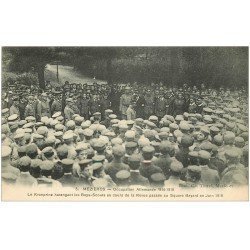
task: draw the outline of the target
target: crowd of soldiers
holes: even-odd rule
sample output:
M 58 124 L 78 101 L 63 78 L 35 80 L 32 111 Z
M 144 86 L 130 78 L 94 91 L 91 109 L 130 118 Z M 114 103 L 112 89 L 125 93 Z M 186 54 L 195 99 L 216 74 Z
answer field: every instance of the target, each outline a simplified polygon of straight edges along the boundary
M 195 187 L 200 184 L 211 187 L 248 185 L 248 100 L 247 92 L 243 89 L 233 90 L 221 88 L 216 90 L 202 85 L 200 87 L 184 85 L 180 87 L 169 87 L 162 84 L 141 85 L 136 83 L 123 85 L 92 84 L 71 84 L 67 81 L 63 86 L 52 87 L 47 83 L 45 91 L 33 86 L 13 84 L 3 90 L 2 99 L 2 182 L 8 185 L 17 185 L 37 187 L 67 187 L 78 188 L 87 186 L 102 187 L 127 186 L 188 187 Z

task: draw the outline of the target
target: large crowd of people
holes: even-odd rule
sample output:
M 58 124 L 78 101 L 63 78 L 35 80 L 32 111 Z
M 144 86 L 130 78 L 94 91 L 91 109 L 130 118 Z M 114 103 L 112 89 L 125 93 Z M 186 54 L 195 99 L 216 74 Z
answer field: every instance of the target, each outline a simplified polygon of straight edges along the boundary
M 123 85 L 115 84 L 71 84 L 66 81 L 63 86 L 52 87 L 49 83 L 44 90 L 34 86 L 27 86 L 19 83 L 11 84 L 3 89 L 2 98 L 2 182 L 7 185 L 33 187 L 69 187 L 76 188 L 88 186 L 101 187 L 128 186 L 135 186 L 180 187 L 185 188 L 200 185 L 211 187 L 238 186 L 248 184 L 248 94 L 246 89 L 231 90 L 224 88 L 213 89 L 202 84 L 198 87 L 185 84 L 181 86 L 170 87 L 161 83 L 157 84 L 144 85 L 136 83 Z

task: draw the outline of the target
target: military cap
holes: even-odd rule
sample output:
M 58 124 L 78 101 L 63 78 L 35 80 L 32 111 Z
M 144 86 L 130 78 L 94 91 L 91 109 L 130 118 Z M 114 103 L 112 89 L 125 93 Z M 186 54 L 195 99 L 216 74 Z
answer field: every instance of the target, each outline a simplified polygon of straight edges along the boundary
M 244 132 L 239 135 L 246 141 L 248 141 L 248 132 Z
M 244 144 L 245 142 L 244 138 L 239 136 L 238 136 L 236 137 L 235 138 L 235 144 Z
M 40 169 L 43 170 L 49 171 L 53 169 L 54 165 L 53 161 L 47 160 L 43 161 L 42 162 L 40 165 Z
M 106 109 L 105 112 L 106 114 L 110 114 L 113 113 L 113 110 L 109 109 Z
M 25 124 L 24 123 L 23 128 L 30 128 L 34 127 L 35 123 L 34 125 L 34 122 L 29 122 Z
M 175 118 L 176 121 L 180 121 L 184 120 L 183 115 L 177 115 Z
M 174 123 L 171 123 L 169 126 L 169 128 L 176 130 L 179 128 L 178 124 Z
M 248 129 L 245 125 L 241 124 L 237 124 L 238 128 L 243 132 L 247 132 L 248 130 Z
M 59 118 L 57 117 L 61 116 L 61 112 L 57 112 L 51 116 L 53 117 L 51 118 Z
M 40 169 L 40 165 L 41 166 L 43 161 L 40 159 L 32 159 L 31 162 L 30 167 L 33 168 L 38 168 L 39 167 Z
M 96 112 L 92 115 L 95 116 L 101 116 L 101 113 L 100 112 Z
M 55 125 L 55 130 L 58 131 L 63 131 L 65 128 L 66 127 L 62 124 L 59 123 Z
M 151 175 L 150 178 L 153 183 L 161 183 L 165 181 L 166 180 L 166 176 L 165 178 L 164 174 L 160 173 L 155 173 Z
M 32 116 L 29 116 L 25 118 L 26 121 L 31 122 L 33 121 L 34 123 L 36 120 L 36 118 Z
M 203 108 L 203 111 L 207 113 L 213 113 L 213 110 L 212 109 L 207 107 L 208 108 Z
M 189 131 L 190 129 L 190 125 L 185 121 L 181 121 L 179 127 L 179 129 L 185 131 Z
M 91 129 L 89 128 L 87 128 L 83 130 L 83 132 L 84 136 L 88 136 L 89 137 L 93 135 L 94 131 Z
M 10 156 L 11 152 L 11 148 L 8 146 L 2 146 L 2 158 L 8 158 Z
M 125 144 L 125 148 L 136 148 L 137 147 L 137 143 L 133 141 L 129 141 L 131 142 L 126 142 Z
M 121 131 L 126 130 L 128 129 L 128 128 L 127 124 L 120 124 L 119 126 L 119 130 L 123 130 Z
M 38 148 L 36 144 L 34 143 L 32 143 L 26 146 L 26 154 L 30 154 L 28 155 L 32 154 L 37 153 Z
M 131 89 L 128 85 L 127 87 L 126 85 L 125 90 L 130 90 Z
M 210 127 L 210 131 L 214 132 L 215 133 L 219 133 L 220 132 L 219 128 L 213 125 L 213 126 Z
M 211 158 L 211 154 L 205 150 L 200 150 L 198 153 L 199 158 L 209 160 Z
M 234 141 L 235 138 L 235 134 L 234 133 L 230 131 L 226 131 L 224 135 L 224 142 L 227 143 L 233 141 Z
M 60 122 L 61 122 L 65 119 L 64 118 L 63 116 L 60 116 L 55 119 L 58 120 Z
M 102 140 L 98 139 L 94 141 L 93 146 L 94 149 L 97 150 L 105 149 L 106 143 Z
M 164 118 L 172 122 L 173 124 L 175 120 L 173 116 L 169 115 L 165 115 Z
M 63 140 L 68 140 L 73 139 L 74 135 L 73 136 L 73 132 L 68 132 L 70 133 L 65 133 L 63 136 Z
M 116 178 L 120 180 L 126 180 L 130 178 L 130 172 L 126 170 L 121 170 L 116 173 Z
M 37 128 L 44 125 L 43 124 L 42 122 L 36 122 L 35 125 L 36 129 Z
M 155 151 L 154 147 L 153 147 L 149 145 L 150 146 L 145 146 L 142 148 L 142 152 L 145 154 L 150 153 L 148 154 L 153 154 Z
M 193 165 L 191 165 L 187 167 L 188 171 L 190 172 L 197 173 L 201 173 L 201 166 Z
M 117 145 L 122 145 L 123 141 L 121 138 L 117 137 L 112 139 L 111 140 L 111 144 L 114 145 L 119 144 Z
M 99 124 L 97 124 L 96 129 L 97 131 L 101 132 L 106 129 L 105 125 Z
M 6 108 L 2 110 L 2 115 L 6 114 L 10 111 L 8 110 L 10 109 Z
M 162 141 L 164 142 L 161 142 L 159 146 L 160 148 L 160 152 L 164 154 L 169 153 L 170 152 L 172 147 L 171 142 L 167 141 Z
M 77 124 L 81 124 L 84 120 L 84 117 L 78 116 L 77 115 L 74 119 Z
M 48 128 L 46 126 L 42 126 L 37 129 L 37 133 L 44 136 L 48 133 Z
M 211 152 L 211 151 L 213 148 L 213 144 L 212 143 L 208 141 L 205 141 L 201 143 L 200 148 L 201 150 L 205 150 L 206 151 Z
M 166 140 L 167 139 L 169 134 L 168 133 L 163 131 L 162 133 L 161 131 L 158 135 L 161 141 L 162 140 Z
M 67 158 L 65 159 L 64 159 L 61 161 L 63 165 L 64 166 L 69 167 L 73 167 L 74 161 L 74 160 Z
M 20 158 L 18 162 L 18 165 L 21 166 L 30 166 L 31 162 L 31 161 L 30 157 L 26 156 L 24 156 Z
M 223 138 L 221 134 L 219 134 L 214 137 L 214 142 L 218 144 L 222 144 L 223 140 Z
M 133 139 L 135 136 L 135 131 L 129 130 L 127 132 L 126 130 L 125 137 L 125 138 L 129 139 Z
M 26 154 L 26 147 L 28 146 L 24 145 L 23 146 L 19 146 L 17 149 L 18 153 L 21 153 Z
M 7 123 L 7 119 L 3 117 L 1 119 L 1 123 L 2 125 Z
M 116 119 L 117 117 L 118 116 L 114 114 L 110 114 L 109 117 L 111 119 Z
M 243 125 L 245 124 L 244 120 L 240 119 L 237 119 L 237 127 L 239 123 L 240 124 L 244 124 Z
M 71 127 L 75 127 L 75 122 L 73 120 L 69 120 L 66 124 L 66 127 L 71 128 Z
M 46 125 L 49 123 L 49 118 L 46 116 L 42 117 L 41 118 L 41 122 Z
M 128 162 L 133 163 L 140 163 L 141 161 L 141 156 L 138 154 L 133 154 L 128 158 Z
M 12 122 L 13 121 L 17 120 L 18 119 L 18 115 L 16 114 L 14 114 L 8 117 L 8 121 Z
M 56 131 L 54 134 L 55 137 L 59 137 L 63 136 L 63 132 L 61 131 Z
M 68 98 L 67 97 L 66 102 L 73 102 L 73 99 L 72 98 Z
M 188 154 L 190 158 L 198 158 L 199 156 L 199 155 L 198 151 L 190 151 Z
M 94 162 L 91 166 L 91 167 L 94 171 L 97 170 L 101 169 L 103 166 L 104 165 L 100 162 Z
M 125 150 L 123 146 L 116 144 L 115 144 L 112 150 L 113 155 L 119 157 L 121 157 L 125 155 Z
M 235 126 L 236 125 L 232 122 L 227 122 L 226 125 L 229 129 L 233 129 Z
M 107 130 L 107 132 L 103 134 L 109 138 L 113 138 L 117 136 L 116 135 L 114 132 Z
M 199 120 L 200 119 L 202 119 L 202 115 L 198 113 L 196 115 L 195 113 L 195 117 Z
M 18 140 L 19 139 L 23 139 L 25 135 L 25 133 L 23 132 L 19 133 L 15 133 L 17 134 L 14 136 L 15 141 L 17 139 Z
M 46 147 L 42 150 L 42 154 L 43 153 L 45 157 L 50 157 L 54 155 L 54 151 L 52 147 L 48 146 L 50 147 Z
M 152 129 L 157 127 L 156 124 L 151 121 L 147 121 L 146 124 L 146 125 Z
M 54 144 L 56 141 L 56 140 L 55 136 L 51 135 L 49 136 L 45 139 L 45 143 L 48 145 Z
M 44 136 L 40 134 L 36 133 L 34 134 L 33 135 L 33 140 L 35 141 L 39 139 L 44 139 Z
M 154 115 L 152 115 L 149 117 L 149 121 L 156 121 L 154 122 L 158 121 L 158 117 Z
M 138 141 L 138 145 L 141 147 L 149 146 L 150 144 L 150 143 L 149 139 L 145 137 L 141 137 Z
M 239 158 L 240 154 L 239 156 L 239 151 L 238 151 L 234 149 L 227 149 L 225 152 L 225 157 L 229 159 L 235 159 Z
M 53 127 L 55 127 L 58 123 L 59 125 L 59 121 L 57 120 L 53 120 L 53 118 L 50 122 L 50 126 Z
M 142 123 L 143 123 L 143 119 L 141 118 L 136 118 L 135 121 L 136 124 L 139 125 Z
M 183 164 L 179 161 L 175 160 L 171 162 L 170 167 L 171 171 L 176 173 L 180 173 L 182 171 L 183 167 Z
M 206 114 L 203 118 L 204 122 L 208 123 L 212 123 L 213 121 L 214 120 L 210 117 L 212 116 L 206 116 Z
M 183 132 L 182 134 L 181 130 L 178 129 L 174 131 L 174 135 L 176 138 L 181 137 L 183 136 Z
M 184 147 L 189 147 L 193 145 L 193 142 L 194 140 L 191 136 L 187 135 L 183 135 L 181 138 L 181 145 Z
M 134 121 L 132 120 L 127 120 L 126 124 L 127 122 L 127 125 L 133 125 L 134 123 Z
M 85 129 L 90 127 L 91 123 L 88 119 L 87 121 L 82 122 L 81 125 L 82 128 Z
M 105 156 L 103 155 L 94 155 L 96 156 L 92 157 L 93 162 L 103 162 L 105 160 Z

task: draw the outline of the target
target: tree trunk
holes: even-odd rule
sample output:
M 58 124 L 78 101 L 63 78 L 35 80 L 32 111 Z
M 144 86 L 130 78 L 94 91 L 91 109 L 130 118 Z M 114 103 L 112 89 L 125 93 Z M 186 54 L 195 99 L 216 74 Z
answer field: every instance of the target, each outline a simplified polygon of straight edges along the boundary
M 45 89 L 45 85 L 44 70 L 44 66 L 39 66 L 37 69 L 38 76 L 39 86 L 41 89 Z
M 109 58 L 107 60 L 107 82 L 108 84 L 112 84 L 112 60 L 113 59 Z

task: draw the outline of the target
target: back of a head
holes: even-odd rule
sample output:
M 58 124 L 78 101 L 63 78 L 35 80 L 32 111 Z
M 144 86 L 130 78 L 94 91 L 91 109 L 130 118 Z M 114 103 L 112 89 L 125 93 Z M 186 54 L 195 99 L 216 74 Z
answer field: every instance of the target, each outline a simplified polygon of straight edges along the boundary
M 138 170 L 140 166 L 141 158 L 142 157 L 138 154 L 134 154 L 130 156 L 128 160 L 128 163 L 131 170 Z
M 168 141 L 162 141 L 160 144 L 160 152 L 165 155 L 170 153 L 172 148 L 173 148 L 172 144 Z

